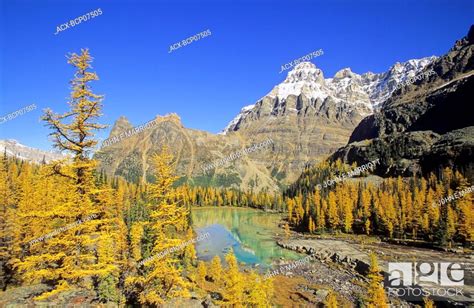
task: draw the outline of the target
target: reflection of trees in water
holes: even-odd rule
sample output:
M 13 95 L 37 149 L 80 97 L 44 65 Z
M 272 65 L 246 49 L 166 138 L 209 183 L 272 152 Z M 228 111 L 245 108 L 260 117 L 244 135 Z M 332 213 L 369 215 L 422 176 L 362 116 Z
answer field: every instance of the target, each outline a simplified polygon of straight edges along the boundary
M 232 227 L 240 228 L 240 219 L 241 217 L 237 211 L 231 211 L 232 219 Z
M 234 237 L 238 242 L 242 244 L 241 236 L 238 228 L 235 227 L 231 229 L 231 232 Z
M 249 209 L 216 208 L 207 208 L 203 209 L 195 208 L 193 211 L 193 219 L 197 228 L 215 223 L 219 223 L 226 226 L 230 230 L 233 228 L 242 228 L 246 226 L 259 227 L 259 226 L 276 230 L 280 217 L 278 214 L 270 214 L 261 212 L 257 210 Z
M 204 227 L 213 224 L 219 224 L 225 227 L 241 245 L 242 249 L 248 252 L 252 251 L 258 258 L 267 262 L 271 259 L 283 257 L 292 259 L 297 258 L 298 255 L 290 251 L 285 250 L 277 246 L 273 237 L 274 233 L 279 232 L 278 225 L 281 218 L 280 214 L 267 213 L 257 210 L 252 209 L 220 208 L 211 207 L 207 208 L 193 210 L 193 220 L 196 227 Z

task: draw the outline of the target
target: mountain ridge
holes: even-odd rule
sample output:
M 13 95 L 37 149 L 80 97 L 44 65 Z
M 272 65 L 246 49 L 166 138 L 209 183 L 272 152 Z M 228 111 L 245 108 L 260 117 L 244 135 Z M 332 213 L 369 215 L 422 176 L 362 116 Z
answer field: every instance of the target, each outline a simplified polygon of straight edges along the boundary
M 402 86 L 384 103 L 380 111 L 363 119 L 354 130 L 347 145 L 340 148 L 332 155 L 331 160 L 340 159 L 349 163 L 355 162 L 361 164 L 379 156 L 382 162 L 375 173 L 384 176 L 402 176 L 425 175 L 430 172 L 437 172 L 443 167 L 457 168 L 472 181 L 474 180 L 474 165 L 471 158 L 474 153 L 474 121 L 470 112 L 474 98 L 474 26 L 471 27 L 467 36 L 457 41 L 448 52 L 425 67 L 430 70 L 436 73 Z
M 43 161 L 47 163 L 56 160 L 67 158 L 67 156 L 57 152 L 50 151 L 46 151 L 24 145 L 18 141 L 13 139 L 7 139 L 5 140 L 0 140 L 0 153 L 6 153 L 7 156 L 13 157 L 24 160 L 30 161 L 36 163 L 42 163 Z
M 432 56 L 419 59 L 412 59 L 402 63 L 398 62 L 391 66 L 388 71 L 381 73 L 377 73 L 368 72 L 360 75 L 353 72 L 350 67 L 344 68 L 335 73 L 334 77 L 330 78 L 324 78 L 323 72 L 310 62 L 303 62 L 299 64 L 292 70 L 287 75 L 284 81 L 277 85 L 268 93 L 254 104 L 243 107 L 240 112 L 221 132 L 222 135 L 239 129 L 239 123 L 245 120 L 248 115 L 253 112 L 259 112 L 259 110 L 254 110 L 260 101 L 266 98 L 277 98 L 278 103 L 283 102 L 291 95 L 298 96 L 302 94 L 309 99 L 319 99 L 323 101 L 329 97 L 336 103 L 343 101 L 348 102 L 345 108 L 352 108 L 362 116 L 371 114 L 375 108 L 385 101 L 393 92 L 398 84 L 422 71 L 426 66 L 438 57 Z M 275 112 L 278 113 L 279 106 L 275 106 Z
M 295 180 L 306 165 L 318 162 L 346 144 L 353 130 L 366 114 L 371 114 L 375 105 L 381 104 L 376 100 L 387 94 L 380 89 L 382 84 L 396 87 L 407 76 L 400 77 L 401 70 L 414 76 L 435 58 L 428 57 L 405 62 L 405 66 L 396 63 L 391 67 L 395 72 L 376 74 L 370 72 L 360 75 L 352 72 L 350 68 L 344 68 L 338 71 L 333 78 L 325 79 L 322 71 L 310 62 L 302 62 L 289 72 L 284 80 L 254 104 L 242 108 L 241 112 L 229 124 L 223 132 L 216 134 L 184 127 L 177 116 L 178 125 L 173 126 L 164 122 L 122 142 L 104 149 L 95 156 L 102 162 L 100 167 L 110 174 L 119 175 L 137 180 L 144 179 L 152 180 L 149 157 L 167 143 L 177 158 L 177 170 L 183 181 L 195 185 L 205 185 L 231 187 L 246 189 L 267 189 L 274 192 Z M 212 169 L 209 173 L 203 174 L 201 167 L 229 156 L 245 148 L 270 139 L 274 141 L 271 147 L 241 157 L 229 163 Z M 113 134 L 117 134 L 131 126 L 127 118 L 121 117 L 114 125 Z M 369 96 L 379 90 L 375 100 Z M 384 87 L 385 91 L 391 91 L 390 87 Z

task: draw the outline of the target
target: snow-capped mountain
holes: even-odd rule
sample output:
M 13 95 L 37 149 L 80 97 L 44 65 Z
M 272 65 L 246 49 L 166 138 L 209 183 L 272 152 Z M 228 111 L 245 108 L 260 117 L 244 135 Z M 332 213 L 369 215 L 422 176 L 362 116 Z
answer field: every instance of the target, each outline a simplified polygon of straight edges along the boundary
M 437 174 L 445 168 L 456 169 L 468 178 L 470 182 L 474 181 L 474 119 L 472 115 L 472 103 L 474 95 L 474 28 L 472 24 L 467 35 L 455 42 L 454 46 L 445 54 L 438 58 L 432 57 L 419 60 L 411 60 L 405 63 L 396 63 L 388 72 L 378 76 L 380 89 L 386 88 L 390 90 L 402 81 L 413 76 L 423 68 L 425 75 L 414 83 L 410 82 L 403 85 L 385 100 L 387 93 L 383 94 L 372 88 L 372 94 L 379 97 L 380 111 L 365 118 L 355 127 L 347 144 L 337 150 L 331 155 L 330 160 L 340 159 L 349 164 L 355 163 L 359 165 L 378 157 L 382 158 L 375 174 L 384 176 L 420 176 L 432 173 Z
M 386 135 L 406 127 L 418 119 L 417 113 L 422 112 L 434 104 L 442 105 L 446 93 L 456 98 L 458 86 L 469 87 L 463 80 L 456 81 L 460 74 L 472 74 L 472 47 L 465 48 L 465 43 L 456 43 L 453 52 L 438 58 L 433 57 L 394 64 L 387 72 L 376 74 L 370 72 L 360 75 L 348 68 L 340 70 L 331 78 L 325 78 L 320 69 L 310 63 L 301 63 L 267 94 L 250 106 L 244 107 L 236 118 L 226 127 L 227 134 L 216 135 L 203 131 L 185 128 L 177 115 L 162 117 L 158 125 L 105 149 L 94 157 L 100 161 L 100 168 L 112 176 L 122 176 L 132 181 L 144 179 L 154 174 L 150 157 L 165 145 L 169 146 L 173 153 L 178 153 L 176 168 L 178 174 L 201 183 L 213 183 L 225 187 L 237 187 L 243 190 L 253 189 L 274 191 L 289 185 L 297 179 L 306 166 L 316 164 L 347 145 L 351 138 L 358 141 L 374 138 L 376 129 Z M 404 133 L 393 141 L 389 138 L 382 143 L 355 142 L 340 152 L 339 159 L 354 160 L 360 165 L 377 158 L 389 155 L 394 157 L 384 163 L 397 165 L 406 171 L 406 161 L 414 162 L 413 167 L 423 161 L 412 157 L 426 153 L 425 145 L 436 141 L 436 131 L 451 125 L 465 125 L 470 112 L 463 112 L 460 118 L 459 109 L 452 109 L 452 104 L 446 104 L 442 112 L 436 112 L 440 116 L 436 121 L 422 117 L 417 128 L 428 126 L 438 128 L 421 135 L 415 134 L 406 142 Z M 270 138 L 273 145 L 240 157 L 227 164 L 215 167 L 210 173 L 203 173 L 202 167 L 219 160 L 230 157 L 243 149 L 260 144 Z M 432 150 L 435 155 L 445 142 L 452 143 L 462 137 L 460 144 L 471 142 L 471 134 L 453 134 L 437 142 L 438 147 Z M 414 83 L 394 89 L 406 79 L 431 70 L 437 73 Z M 464 145 L 443 156 L 442 160 L 459 154 L 469 160 L 472 150 Z M 117 119 L 112 136 L 133 127 L 125 118 Z M 439 94 L 436 100 L 416 102 L 422 97 L 434 91 Z M 438 160 L 425 156 L 423 163 L 436 164 Z M 453 83 L 446 91 L 439 87 L 448 81 Z M 460 102 L 471 103 L 467 94 Z M 363 114 L 372 113 L 376 109 L 377 113 L 364 118 Z M 448 116 L 451 121 L 444 121 L 443 116 Z M 471 34 L 468 42 L 474 41 Z M 354 134 L 356 126 L 358 133 Z
M 276 86 L 266 95 L 255 104 L 244 107 L 236 117 L 227 125 L 222 134 L 239 129 L 239 124 L 256 113 L 264 98 L 275 99 L 274 114 L 280 114 L 289 96 L 302 96 L 311 101 L 310 106 L 314 108 L 334 104 L 336 109 L 346 111 L 347 114 L 357 114 L 364 117 L 373 113 L 384 101 L 388 99 L 396 88 L 398 84 L 416 75 L 425 69 L 425 67 L 437 58 L 433 56 L 420 59 L 415 59 L 402 63 L 397 62 L 386 72 L 377 74 L 370 72 L 361 75 L 352 72 L 350 68 L 345 68 L 337 72 L 334 77 L 325 79 L 322 71 L 310 62 L 302 62 L 289 72 L 285 80 Z
M 398 62 L 393 65 L 386 73 L 374 74 L 370 72 L 363 74 L 362 77 L 364 80 L 364 89 L 369 95 L 373 107 L 377 108 L 389 98 L 398 85 L 408 79 L 413 77 L 421 72 L 431 63 L 437 59 L 436 55 L 419 59 L 413 59 L 402 63 Z
M 6 153 L 7 156 L 14 157 L 24 160 L 39 163 L 43 162 L 43 159 L 47 163 L 51 161 L 66 158 L 66 156 L 56 152 L 45 151 L 38 149 L 26 146 L 13 139 L 8 139 L 6 140 L 0 140 L 0 154 Z
M 223 131 L 218 134 L 225 134 L 230 128 L 235 126 L 243 116 L 244 116 L 248 113 L 254 108 L 255 104 L 251 104 L 253 105 L 250 105 L 243 107 L 238 115 L 230 122 L 229 123 Z

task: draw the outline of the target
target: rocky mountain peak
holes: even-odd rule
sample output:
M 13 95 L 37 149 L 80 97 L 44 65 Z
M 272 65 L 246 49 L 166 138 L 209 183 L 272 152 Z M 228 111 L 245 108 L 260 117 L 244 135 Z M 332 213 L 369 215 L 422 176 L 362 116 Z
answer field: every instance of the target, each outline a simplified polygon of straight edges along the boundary
M 289 72 L 285 80 L 281 83 L 273 88 L 271 92 L 266 95 L 267 97 L 278 98 L 280 101 L 285 100 L 291 95 L 298 96 L 303 94 L 308 98 L 317 98 L 324 99 L 328 96 L 325 89 L 325 81 L 323 72 L 310 62 L 302 62 Z
M 370 157 L 381 157 L 384 161 L 378 169 L 378 174 L 385 176 L 408 176 L 426 174 L 436 172 L 445 167 L 459 167 L 459 171 L 466 174 L 472 182 L 474 177 L 472 158 L 474 147 L 473 133 L 474 121 L 470 111 L 474 94 L 474 46 L 470 42 L 469 35 L 473 36 L 472 26 L 469 34 L 455 43 L 448 53 L 440 57 L 430 57 L 395 64 L 383 77 L 385 88 L 398 87 L 381 105 L 378 112 L 363 119 L 352 133 L 348 144 L 334 153 L 332 159 L 340 158 L 349 163 L 356 162 L 360 164 Z M 418 74 L 422 77 L 414 81 L 402 82 Z
M 450 50 L 450 52 L 455 52 L 461 50 L 466 47 L 470 45 L 474 44 L 474 25 L 471 25 L 467 35 L 461 39 L 457 40 L 454 45 Z
M 310 62 L 304 62 L 300 63 L 290 71 L 284 81 L 276 86 L 265 96 L 254 104 L 241 109 L 240 113 L 231 121 L 223 131 L 223 134 L 240 129 L 243 123 L 257 120 L 263 115 L 282 115 L 289 111 L 298 111 L 298 116 L 307 114 L 298 110 L 308 108 L 323 111 L 315 101 L 325 102 L 324 106 L 331 109 L 336 109 L 336 118 L 345 118 L 348 114 L 352 119 L 355 114 L 363 117 L 369 115 L 390 97 L 400 83 L 420 73 L 431 63 L 435 61 L 438 57 L 432 56 L 427 58 L 409 60 L 405 62 L 397 62 L 387 71 L 383 73 L 374 73 L 370 72 L 360 75 L 347 68 L 339 70 L 334 77 L 325 79 L 323 72 Z M 288 103 L 290 95 L 300 99 L 299 103 Z M 309 102 L 302 102 L 302 96 Z
M 125 116 L 122 116 L 118 118 L 114 124 L 110 134 L 110 136 L 114 136 L 120 134 L 120 132 L 126 131 L 127 130 L 133 128 L 133 126 Z
M 294 70 L 296 71 L 307 70 L 313 70 L 317 69 L 316 65 L 313 63 L 308 61 L 304 61 L 295 66 Z
M 354 77 L 355 75 L 359 76 L 358 75 L 353 73 L 350 68 L 345 68 L 339 71 L 335 74 L 334 79 L 340 79 L 348 77 Z
M 474 25 L 471 25 L 470 28 L 469 33 L 468 31 L 467 39 L 469 43 L 470 44 L 474 44 Z
M 284 82 L 285 83 L 313 82 L 324 82 L 324 77 L 322 71 L 316 67 L 316 65 L 310 62 L 302 62 L 297 65 L 294 69 L 289 72 Z
M 161 121 L 172 121 L 181 126 L 182 126 L 181 120 L 180 116 L 176 113 L 169 113 L 162 116 L 158 115 L 156 118 L 156 120 Z
M 379 112 L 368 116 L 358 130 L 365 129 L 358 135 L 361 147 L 355 154 L 351 149 L 339 153 L 344 157 L 354 156 L 359 164 L 388 155 L 398 155 L 404 159 L 396 157 L 392 160 L 403 164 L 423 151 L 425 145 L 432 142 L 441 134 L 454 128 L 463 127 L 470 115 L 467 111 L 460 114 L 458 110 L 468 110 L 463 105 L 455 109 L 453 105 L 472 101 L 472 83 L 467 83 L 465 79 L 457 80 L 460 75 L 472 74 L 472 57 L 474 45 L 464 46 L 461 51 L 438 58 L 431 57 L 397 63 L 384 72 L 358 74 L 347 68 L 341 70 L 332 78 L 324 78 L 323 72 L 310 62 L 300 63 L 284 76 L 279 84 L 275 85 L 268 94 L 242 109 L 221 135 L 214 135 L 206 132 L 171 124 L 181 122 L 176 114 L 157 116 L 155 125 L 144 133 L 107 149 L 96 157 L 103 162 L 101 166 L 107 173 L 137 180 L 150 177 L 152 170 L 150 158 L 165 144 L 169 145 L 174 153 L 178 153 L 177 162 L 177 173 L 196 183 L 219 184 L 228 187 L 239 187 L 247 190 L 255 185 L 275 190 L 281 184 L 287 184 L 297 177 L 306 164 L 315 162 L 347 144 L 357 125 L 380 104 Z M 242 149 L 269 139 L 273 141 L 271 146 L 214 168 L 209 174 L 203 174 L 202 166 L 222 159 Z M 404 126 L 414 130 L 426 130 L 420 133 L 415 131 L 413 139 L 401 133 L 389 148 L 383 144 L 390 141 L 391 136 L 380 142 L 374 142 L 369 154 L 381 151 L 377 156 L 358 160 L 366 156 L 364 152 L 368 145 L 365 139 L 372 139 L 384 133 L 403 131 Z M 414 84 L 401 87 L 401 82 L 423 72 L 432 70 L 437 73 Z M 388 109 L 388 101 L 397 96 L 404 96 L 408 102 Z M 437 118 L 422 114 L 430 105 L 443 105 L 443 109 L 436 111 Z M 459 138 L 455 134 L 439 140 L 440 144 L 444 142 L 457 143 Z M 425 99 L 424 91 L 431 89 L 437 92 Z M 442 80 L 437 81 L 433 78 L 445 79 L 453 84 L 443 85 Z M 448 123 L 442 119 L 446 115 L 453 120 Z M 378 126 L 380 132 L 374 132 L 374 126 Z M 472 155 L 468 147 L 465 156 Z M 128 122 L 123 119 L 117 122 L 124 124 Z M 383 118 L 376 123 L 374 117 Z M 436 104 L 441 100 L 447 104 Z M 439 124 L 446 127 L 440 130 Z M 466 45 L 467 38 L 461 42 Z M 467 134 L 472 136 L 472 129 Z M 407 92 L 413 88 L 414 92 Z
M 130 123 L 130 122 L 125 116 L 121 116 L 120 118 L 116 120 L 111 131 L 109 138 L 119 134 L 124 131 L 130 130 L 135 126 Z M 157 115 L 153 120 L 157 122 L 173 122 L 179 126 L 182 127 L 181 119 L 178 114 L 174 113 L 170 113 L 162 116 L 161 115 Z M 139 123 L 142 124 L 146 124 L 144 123 Z
M 429 56 L 431 57 L 426 57 L 419 59 L 412 59 L 402 63 L 398 62 L 397 62 L 389 69 L 389 73 L 394 74 L 404 74 L 406 75 L 412 73 L 416 73 L 420 71 L 426 67 L 426 66 L 438 58 L 435 56 Z

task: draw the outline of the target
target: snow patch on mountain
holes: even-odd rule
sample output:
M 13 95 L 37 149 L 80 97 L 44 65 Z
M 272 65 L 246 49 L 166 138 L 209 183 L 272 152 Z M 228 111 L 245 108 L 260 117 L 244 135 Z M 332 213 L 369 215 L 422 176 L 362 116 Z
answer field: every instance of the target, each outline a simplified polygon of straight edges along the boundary
M 63 159 L 68 157 L 58 152 L 49 151 L 45 151 L 38 149 L 26 146 L 13 139 L 8 139 L 6 140 L 0 140 L 0 154 L 5 152 L 7 156 L 14 157 L 31 162 L 40 163 L 44 161 L 48 163 L 54 160 Z
M 369 72 L 361 75 L 365 81 L 364 89 L 369 95 L 373 106 L 376 108 L 380 107 L 382 103 L 390 97 L 399 84 L 408 79 L 413 77 L 425 69 L 427 65 L 437 59 L 436 55 L 419 59 L 413 59 L 402 63 L 398 62 L 393 65 L 387 72 L 376 74 Z
M 249 113 L 255 106 L 255 104 L 251 104 L 253 105 L 250 105 L 243 107 L 238 115 L 230 122 L 229 123 L 223 131 L 218 134 L 224 135 L 228 130 L 236 125 L 242 117 Z
M 416 75 L 425 69 L 427 65 L 434 61 L 438 57 L 433 56 L 420 59 L 413 59 L 403 63 L 397 62 L 386 72 L 377 74 L 370 72 L 360 75 L 354 72 L 349 68 L 345 68 L 337 72 L 334 77 L 325 79 L 322 71 L 310 62 L 302 62 L 289 72 L 283 82 L 275 86 L 265 97 L 278 98 L 279 102 L 284 102 L 291 95 L 297 96 L 302 95 L 309 99 L 319 99 L 323 101 L 329 98 L 338 105 L 342 104 L 347 107 L 347 112 L 358 112 L 361 116 L 366 116 L 370 114 L 392 95 L 398 84 Z M 249 115 L 258 104 L 254 104 L 242 108 L 240 112 L 225 128 L 220 134 L 225 134 L 235 128 L 241 119 Z

